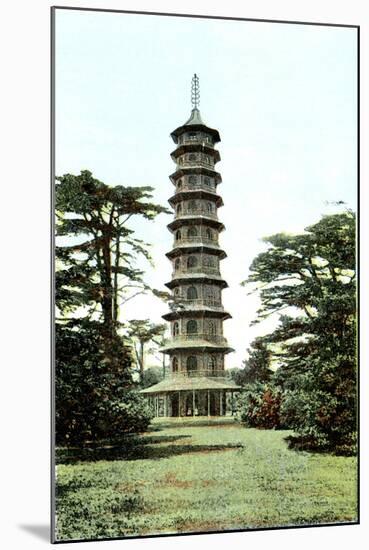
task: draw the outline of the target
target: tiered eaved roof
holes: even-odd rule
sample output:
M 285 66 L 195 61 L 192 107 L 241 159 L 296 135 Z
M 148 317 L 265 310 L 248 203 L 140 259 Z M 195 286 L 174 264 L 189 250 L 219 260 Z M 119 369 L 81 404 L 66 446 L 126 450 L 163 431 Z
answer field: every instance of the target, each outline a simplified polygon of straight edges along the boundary
M 218 194 L 217 187 L 221 182 L 221 176 L 215 169 L 216 163 L 220 161 L 220 153 L 213 146 L 220 141 L 219 132 L 205 124 L 198 109 L 199 101 L 198 78 L 195 74 L 192 83 L 192 99 L 193 107 L 190 118 L 170 134 L 177 147 L 170 155 L 176 166 L 176 171 L 169 177 L 176 190 L 168 201 L 174 210 L 174 219 L 167 225 L 174 238 L 172 249 L 166 254 L 173 266 L 172 279 L 165 285 L 172 291 L 174 308 L 162 317 L 171 323 L 171 336 L 162 351 L 170 356 L 170 368 L 167 379 L 142 391 L 145 394 L 155 394 L 193 391 L 193 411 L 205 406 L 213 414 L 222 414 L 225 392 L 239 389 L 227 376 L 224 367 L 224 356 L 232 350 L 223 334 L 223 321 L 231 317 L 222 305 L 222 290 L 228 286 L 220 271 L 220 261 L 227 256 L 219 243 L 219 236 L 225 227 L 218 217 L 218 209 L 223 206 L 222 197 Z M 219 395 L 220 406 L 212 406 L 212 395 Z M 195 394 L 195 390 L 207 390 L 207 395 Z M 181 417 L 181 405 L 172 405 Z

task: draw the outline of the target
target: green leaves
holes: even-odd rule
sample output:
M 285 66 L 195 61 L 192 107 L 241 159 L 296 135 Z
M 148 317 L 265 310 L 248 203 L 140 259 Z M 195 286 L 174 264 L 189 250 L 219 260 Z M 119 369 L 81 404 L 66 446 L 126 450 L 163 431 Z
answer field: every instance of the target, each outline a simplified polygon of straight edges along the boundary
M 56 434 L 57 444 L 80 444 L 87 440 L 97 440 L 103 438 L 113 439 L 129 433 L 142 431 L 147 428 L 151 415 L 144 398 L 136 393 L 132 381 L 132 359 L 130 351 L 118 336 L 107 336 L 101 323 L 84 320 L 74 320 L 63 325 L 57 324 L 56 329 Z
M 80 175 L 66 174 L 57 178 L 55 199 L 57 216 L 56 227 L 57 236 L 63 240 L 56 250 L 59 261 L 57 280 L 57 305 L 62 315 L 67 316 L 78 309 L 81 315 L 100 315 L 103 323 L 113 331 L 113 324 L 119 322 L 119 307 L 139 291 L 143 292 L 148 289 L 143 280 L 143 271 L 136 268 L 136 261 L 141 255 L 151 263 L 149 245 L 134 235 L 134 231 L 127 226 L 130 218 L 138 215 L 152 221 L 159 213 L 169 213 L 169 210 L 150 201 L 152 188 L 147 186 L 139 187 L 109 186 L 93 177 L 89 170 L 83 170 Z M 132 287 L 129 282 L 136 283 Z
M 147 319 L 143 319 L 139 320 L 129 320 L 129 327 L 128 336 L 132 339 L 134 347 L 136 361 L 140 375 L 140 381 L 143 382 L 144 376 L 145 345 L 151 342 L 157 343 L 157 340 L 162 340 L 166 328 L 166 324 L 156 324 L 151 322 Z
M 249 427 L 265 428 L 270 429 L 277 429 L 281 427 L 280 411 L 282 395 L 280 389 L 272 385 L 255 382 L 252 384 L 247 385 L 237 399 L 237 415 L 238 419 Z
M 58 313 L 56 332 L 56 434 L 58 442 L 79 444 L 87 440 L 116 437 L 125 434 L 144 430 L 152 417 L 144 399 L 133 391 L 133 360 L 132 337 L 129 345 L 117 332 L 121 326 L 120 307 L 128 300 L 148 289 L 143 279 L 144 273 L 136 264 L 138 258 L 143 257 L 150 262 L 149 245 L 135 235 L 133 230 L 127 225 L 132 216 L 141 216 L 150 220 L 167 209 L 151 202 L 151 187 L 136 188 L 119 186 L 111 187 L 94 178 L 90 172 L 86 170 L 77 175 L 67 174 L 57 178 L 55 198 L 56 208 L 56 231 L 57 235 L 55 288 Z
M 235 382 L 240 385 L 251 384 L 256 382 L 260 382 L 264 383 L 270 380 L 273 371 L 271 370 L 270 366 L 272 354 L 268 346 L 268 341 L 262 337 L 257 337 L 251 344 L 250 348 L 247 350 L 249 355 L 248 359 L 243 362 L 244 368 L 235 375 Z
M 256 257 L 250 268 L 251 273 L 243 285 L 253 285 L 260 295 L 261 307 L 258 313 L 258 322 L 275 313 L 279 313 L 279 324 L 274 332 L 264 338 L 264 342 L 279 345 L 278 359 L 281 365 L 274 376 L 274 381 L 284 392 L 282 404 L 282 419 L 299 433 L 299 446 L 307 448 L 333 449 L 337 452 L 349 452 L 349 443 L 356 428 L 356 362 L 355 358 L 356 302 L 355 267 L 355 214 L 349 211 L 324 217 L 317 223 L 308 227 L 302 235 L 277 234 L 264 239 L 269 246 L 268 250 Z

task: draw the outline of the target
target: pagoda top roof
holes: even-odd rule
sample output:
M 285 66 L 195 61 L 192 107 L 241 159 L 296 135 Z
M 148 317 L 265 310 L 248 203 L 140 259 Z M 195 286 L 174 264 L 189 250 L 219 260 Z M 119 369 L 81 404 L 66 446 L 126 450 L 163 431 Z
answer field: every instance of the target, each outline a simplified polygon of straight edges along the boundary
M 178 136 L 182 133 L 188 129 L 193 130 L 202 130 L 212 135 L 215 143 L 216 143 L 221 141 L 220 136 L 218 130 L 208 127 L 204 122 L 201 117 L 200 110 L 196 107 L 194 107 L 191 112 L 189 119 L 181 126 L 177 128 L 170 134 L 174 142 L 178 144 Z
M 200 112 L 198 108 L 196 107 L 192 109 L 190 117 L 185 123 L 184 126 L 191 125 L 199 125 L 206 126 L 204 122 L 202 120 Z

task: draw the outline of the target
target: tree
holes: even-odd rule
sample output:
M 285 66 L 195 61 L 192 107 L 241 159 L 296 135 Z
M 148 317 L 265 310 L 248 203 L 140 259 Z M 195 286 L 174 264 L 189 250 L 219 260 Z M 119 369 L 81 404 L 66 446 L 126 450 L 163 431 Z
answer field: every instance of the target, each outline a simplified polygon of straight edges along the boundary
M 282 413 L 286 421 L 300 436 L 293 441 L 305 448 L 325 449 L 345 453 L 353 452 L 356 430 L 356 360 L 355 355 L 356 301 L 355 246 L 355 216 L 352 211 L 340 213 L 323 217 L 319 222 L 307 228 L 303 234 L 295 235 L 278 234 L 264 239 L 270 247 L 255 258 L 250 268 L 251 274 L 243 284 L 255 284 L 260 293 L 261 305 L 256 323 L 277 312 L 280 316 L 279 326 L 265 341 L 278 344 L 281 350 L 278 354 L 281 365 L 274 378 L 283 390 Z
M 152 416 L 143 397 L 135 393 L 131 378 L 131 358 L 129 349 L 122 344 L 122 339 L 115 335 L 106 342 L 106 336 L 101 330 L 101 323 L 88 320 L 77 320 L 66 325 L 56 324 L 55 408 L 56 436 L 56 444 L 82 444 L 87 441 L 95 441 L 103 438 L 116 439 L 128 433 L 146 430 Z M 108 346 L 110 350 L 109 356 L 105 351 Z
M 55 203 L 57 215 L 56 231 L 58 237 L 67 238 L 67 244 L 57 246 L 57 258 L 59 265 L 56 282 L 59 302 L 65 313 L 75 311 L 79 307 L 84 307 L 84 314 L 96 313 L 101 316 L 106 333 L 112 333 L 119 319 L 119 308 L 122 304 L 147 288 L 143 281 L 142 272 L 135 267 L 135 261 L 140 256 L 150 259 L 147 243 L 135 237 L 133 231 L 126 224 L 134 216 L 141 216 L 151 221 L 159 214 L 170 210 L 150 202 L 152 187 L 129 187 L 117 186 L 111 187 L 92 177 L 91 171 L 83 170 L 80 175 L 65 174 L 57 179 Z
M 142 378 L 141 384 L 142 388 L 146 388 L 156 384 L 163 380 L 163 372 L 162 367 L 154 366 L 153 367 L 149 367 L 144 370 L 143 375 L 143 380 Z
M 237 375 L 237 384 L 242 385 L 258 382 L 265 383 L 269 381 L 273 373 L 270 367 L 271 359 L 272 354 L 268 347 L 268 344 L 263 337 L 257 337 L 251 344 L 249 349 L 247 350 L 249 357 L 243 361 L 243 368 Z
M 148 245 L 135 237 L 133 231 L 126 226 L 129 219 L 136 215 L 152 220 L 158 214 L 168 210 L 150 202 L 152 188 L 110 187 L 92 177 L 90 171 L 84 171 L 78 176 L 67 174 L 59 178 L 56 188 L 57 235 L 60 239 L 56 251 L 56 304 L 58 311 L 56 330 L 56 436 L 59 443 L 75 443 L 102 438 L 112 438 L 128 433 L 145 429 L 150 421 L 151 414 L 143 397 L 135 393 L 132 381 L 132 348 L 119 334 L 119 306 L 147 288 L 143 280 L 143 273 L 134 266 L 138 255 L 150 259 Z
M 145 358 L 145 345 L 150 342 L 154 342 L 157 337 L 162 337 L 166 329 L 166 324 L 158 324 L 152 323 L 147 319 L 143 320 L 129 320 L 130 326 L 128 334 L 132 338 L 135 355 L 139 373 L 140 373 L 140 381 L 142 382 L 144 378 Z

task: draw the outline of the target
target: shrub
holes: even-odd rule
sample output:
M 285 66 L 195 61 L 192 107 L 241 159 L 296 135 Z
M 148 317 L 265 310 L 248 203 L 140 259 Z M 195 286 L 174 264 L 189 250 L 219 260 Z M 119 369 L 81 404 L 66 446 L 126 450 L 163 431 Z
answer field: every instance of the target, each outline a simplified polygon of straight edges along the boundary
M 103 439 L 120 437 L 124 434 L 145 431 L 152 417 L 144 397 L 134 391 L 131 376 L 131 360 L 129 349 L 125 347 L 119 337 L 113 337 L 108 341 L 101 331 L 101 325 L 85 322 L 80 326 L 71 328 L 63 326 L 56 326 L 55 410 L 56 430 L 56 442 L 60 445 L 70 444 L 79 445 L 86 441 L 95 441 Z
M 276 429 L 281 427 L 280 411 L 281 401 L 281 390 L 268 384 L 255 383 L 246 386 L 244 391 L 239 397 L 237 403 L 237 415 L 240 421 L 251 427 Z
M 125 393 L 123 400 L 110 402 L 107 409 L 110 414 L 110 421 L 112 421 L 110 427 L 106 427 L 106 432 L 111 435 L 118 436 L 130 433 L 138 433 L 146 430 L 153 416 L 153 414 L 149 407 L 146 399 L 135 391 L 134 390 Z
M 289 427 L 295 430 L 297 435 L 288 438 L 290 446 L 297 449 L 330 452 L 340 455 L 352 455 L 356 453 L 357 447 L 355 424 L 355 410 L 348 408 L 339 395 L 317 388 L 309 388 L 309 392 L 304 389 L 287 390 L 284 395 L 281 407 L 281 420 Z

